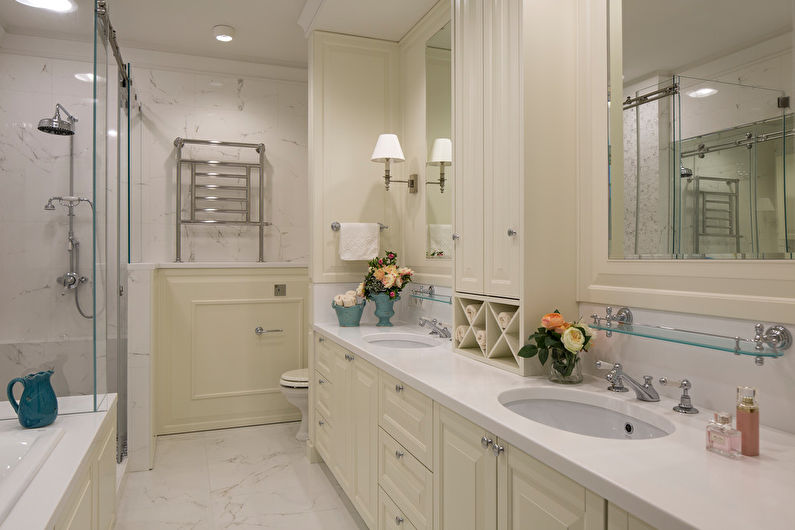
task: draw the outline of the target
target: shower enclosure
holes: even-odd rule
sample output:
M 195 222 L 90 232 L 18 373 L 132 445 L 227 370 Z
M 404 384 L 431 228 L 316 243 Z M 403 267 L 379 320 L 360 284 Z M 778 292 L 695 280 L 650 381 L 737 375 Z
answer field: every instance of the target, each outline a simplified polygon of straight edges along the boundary
M 675 76 L 629 94 L 634 103 L 624 105 L 624 227 L 623 240 L 624 256 L 638 258 L 791 259 L 795 238 L 792 215 L 795 198 L 792 181 L 793 126 L 788 100 L 782 91 L 682 76 Z M 652 94 L 647 102 L 637 97 Z
M 39 370 L 54 369 L 53 382 L 61 414 L 102 410 L 109 392 L 119 393 L 120 449 L 126 429 L 126 386 L 126 265 L 128 261 L 128 210 L 131 109 L 132 90 L 126 65 L 117 68 L 118 52 L 104 1 L 96 1 L 93 20 L 70 50 L 83 51 L 64 54 L 61 41 L 41 39 L 26 53 L 18 43 L 13 52 L 0 46 L 0 176 L 5 186 L 0 198 L 0 244 L 4 250 L 1 263 L 4 281 L 0 288 L 0 373 L 4 381 Z

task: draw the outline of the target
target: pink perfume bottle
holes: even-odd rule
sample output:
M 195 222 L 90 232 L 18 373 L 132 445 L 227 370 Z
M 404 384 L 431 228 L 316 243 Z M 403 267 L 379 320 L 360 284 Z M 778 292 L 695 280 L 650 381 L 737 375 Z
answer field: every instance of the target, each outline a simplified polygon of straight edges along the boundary
M 736 458 L 741 455 L 742 439 L 742 433 L 732 427 L 732 418 L 730 414 L 726 412 L 715 413 L 714 419 L 707 425 L 706 432 L 706 449 L 728 457 Z

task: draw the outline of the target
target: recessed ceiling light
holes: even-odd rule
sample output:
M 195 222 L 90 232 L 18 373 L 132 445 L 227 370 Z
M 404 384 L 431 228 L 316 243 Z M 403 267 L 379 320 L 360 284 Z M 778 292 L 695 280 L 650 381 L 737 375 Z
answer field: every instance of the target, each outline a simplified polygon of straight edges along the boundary
M 213 27 L 213 34 L 216 40 L 223 42 L 228 42 L 233 40 L 235 32 L 234 28 L 230 26 L 226 25 L 217 25 Z
M 719 92 L 717 89 L 705 87 L 687 93 L 688 96 L 694 98 L 703 98 L 711 96 Z
M 50 10 L 60 13 L 65 13 L 74 11 L 77 7 L 75 3 L 71 0 L 16 0 L 17 2 L 31 7 Z
M 78 80 L 84 82 L 93 82 L 94 78 L 94 74 L 92 73 L 78 73 L 73 76 Z

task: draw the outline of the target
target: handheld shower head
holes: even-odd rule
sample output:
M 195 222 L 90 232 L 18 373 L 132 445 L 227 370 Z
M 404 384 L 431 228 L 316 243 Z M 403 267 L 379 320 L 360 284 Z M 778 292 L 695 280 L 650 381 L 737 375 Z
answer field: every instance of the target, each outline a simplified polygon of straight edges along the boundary
M 78 122 L 77 118 L 72 115 L 59 103 L 57 103 L 54 116 L 51 118 L 44 118 L 39 121 L 38 126 L 39 130 L 46 133 L 58 135 L 75 135 L 75 122 Z M 60 114 L 61 109 L 68 118 L 63 119 Z

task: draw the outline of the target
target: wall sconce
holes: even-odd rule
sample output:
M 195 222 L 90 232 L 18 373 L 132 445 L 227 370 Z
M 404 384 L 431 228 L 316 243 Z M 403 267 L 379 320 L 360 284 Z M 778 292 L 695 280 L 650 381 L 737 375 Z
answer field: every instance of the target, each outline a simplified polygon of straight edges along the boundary
M 371 157 L 371 161 L 385 164 L 384 182 L 386 190 L 389 191 L 391 182 L 408 183 L 408 191 L 411 193 L 417 193 L 417 175 L 410 175 L 409 180 L 392 180 L 390 176 L 390 162 L 403 162 L 405 157 L 396 134 L 381 134 L 378 138 L 377 142 Z
M 431 152 L 431 157 L 427 164 L 433 166 L 439 166 L 439 181 L 430 182 L 429 180 L 426 184 L 440 184 L 440 193 L 444 193 L 445 183 L 445 166 L 448 166 L 452 164 L 452 143 L 450 138 L 436 138 L 434 141 Z

